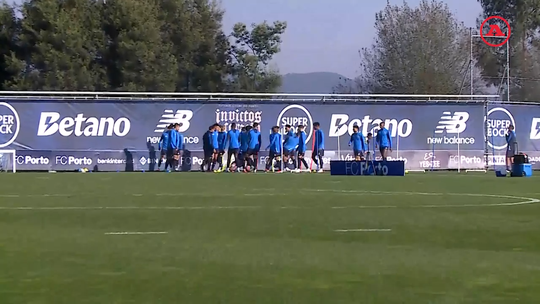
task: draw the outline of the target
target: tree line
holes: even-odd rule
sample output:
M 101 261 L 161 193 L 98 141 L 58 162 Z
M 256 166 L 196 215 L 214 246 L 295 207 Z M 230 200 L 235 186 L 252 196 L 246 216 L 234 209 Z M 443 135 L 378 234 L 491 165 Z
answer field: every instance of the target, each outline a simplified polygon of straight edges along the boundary
M 491 16 L 501 16 L 510 23 L 511 35 L 509 40 L 510 86 L 506 86 L 506 45 L 499 47 L 489 47 L 478 37 L 473 38 L 471 59 L 471 29 L 466 27 L 442 0 L 421 0 L 418 6 L 412 7 L 406 2 L 400 5 L 393 5 L 388 2 L 385 8 L 376 15 L 375 25 L 376 35 L 372 45 L 359 51 L 361 63 L 360 74 L 355 81 L 341 84 L 335 88 L 336 92 L 342 93 L 403 94 L 470 94 L 472 85 L 474 94 L 489 93 L 495 91 L 504 96 L 509 91 L 512 100 L 525 101 L 540 101 L 540 10 L 540 0 L 478 0 L 483 10 L 477 21 L 477 26 L 472 34 L 477 34 L 483 20 Z M 507 34 L 507 29 L 505 23 L 499 23 L 501 30 Z M 489 43 L 495 44 L 502 41 L 487 37 Z M 471 84 L 471 63 L 473 67 L 473 79 Z
M 274 92 L 281 86 L 281 75 L 270 64 L 271 58 L 280 51 L 281 37 L 287 26 L 285 22 L 262 23 L 249 25 L 236 23 L 230 33 L 224 32 L 222 24 L 224 11 L 216 0 L 28 0 L 19 5 L 0 3 L 0 90 L 54 90 L 77 91 L 169 91 L 186 92 L 193 91 L 216 92 Z

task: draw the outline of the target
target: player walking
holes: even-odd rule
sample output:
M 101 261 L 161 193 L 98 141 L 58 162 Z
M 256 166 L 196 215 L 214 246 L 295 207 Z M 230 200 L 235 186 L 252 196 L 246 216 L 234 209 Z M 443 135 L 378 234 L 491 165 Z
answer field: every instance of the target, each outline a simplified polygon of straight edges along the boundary
M 278 172 L 281 171 L 281 161 L 280 157 L 281 153 L 281 135 L 279 132 L 279 126 L 273 126 L 271 132 L 269 136 L 269 144 L 266 150 L 269 150 L 269 156 L 266 162 L 265 172 L 268 172 L 272 167 L 272 171 L 274 171 L 275 166 L 278 167 Z M 274 165 L 274 160 L 276 162 Z
M 173 124 L 170 124 L 162 134 L 160 140 L 158 144 L 158 148 L 160 152 L 160 158 L 158 162 L 158 171 L 160 171 L 161 165 L 164 159 L 166 163 L 167 150 L 169 143 L 170 137 L 170 133 L 173 128 Z M 167 167 L 165 167 L 165 170 L 167 170 Z
M 356 161 L 360 161 L 364 159 L 364 153 L 366 150 L 366 144 L 365 139 L 363 135 L 359 130 L 359 126 L 355 125 L 353 127 L 353 133 L 348 144 L 350 147 L 352 143 L 353 149 L 353 154 L 355 158 Z
M 298 146 L 297 145 L 298 163 L 298 169 L 295 170 L 299 173 L 302 169 L 302 163 L 304 166 L 305 170 L 306 170 L 310 169 L 305 159 L 306 143 L 307 135 L 304 130 L 305 130 L 305 126 L 301 125 L 300 124 L 297 128 Z
M 323 168 L 324 144 L 324 134 L 322 130 L 320 128 L 320 123 L 316 121 L 313 125 L 314 131 L 314 142 L 312 154 L 312 160 L 316 165 L 316 170 L 313 171 L 315 172 L 321 173 L 323 172 Z
M 380 129 L 377 133 L 376 138 L 376 145 L 378 146 L 382 159 L 382 160 L 386 161 L 388 156 L 388 151 L 392 152 L 392 142 L 391 137 L 389 132 L 385 127 L 385 122 L 381 122 L 379 125 Z

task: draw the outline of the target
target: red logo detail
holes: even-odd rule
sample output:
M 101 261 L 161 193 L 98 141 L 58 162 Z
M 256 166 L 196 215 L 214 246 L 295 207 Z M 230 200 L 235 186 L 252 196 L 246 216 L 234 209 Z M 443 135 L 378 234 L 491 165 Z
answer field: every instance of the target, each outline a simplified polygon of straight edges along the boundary
M 480 35 L 483 41 L 488 45 L 494 47 L 499 47 L 503 45 L 508 42 L 511 32 L 509 22 L 505 19 L 499 16 L 491 16 L 483 21 L 480 28 Z M 505 35 L 497 24 L 493 24 L 489 25 L 489 30 L 487 34 L 484 34 L 484 33 L 483 29 L 487 21 L 491 20 L 493 19 L 497 19 L 501 20 L 506 24 L 508 31 L 509 32 Z M 486 37 L 506 37 L 501 43 L 495 44 L 491 43 L 486 40 Z

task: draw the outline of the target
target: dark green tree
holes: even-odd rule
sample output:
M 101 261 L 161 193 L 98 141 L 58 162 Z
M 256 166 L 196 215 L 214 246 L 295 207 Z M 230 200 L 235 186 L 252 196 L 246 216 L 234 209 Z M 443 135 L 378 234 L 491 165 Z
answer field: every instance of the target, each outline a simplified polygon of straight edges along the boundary
M 102 87 L 100 76 L 101 72 L 97 63 L 99 55 L 99 43 L 103 41 L 100 29 L 98 7 L 94 1 L 82 0 L 33 0 L 23 3 L 21 12 L 22 16 L 20 33 L 16 39 L 16 48 L 7 59 L 7 70 L 15 75 L 12 80 L 7 82 L 8 86 L 13 89 L 56 90 L 94 90 Z
M 280 50 L 281 41 L 281 36 L 285 31 L 287 26 L 286 22 L 276 21 L 272 25 L 265 22 L 258 24 L 252 24 L 252 28 L 250 31 L 245 24 L 241 23 L 235 24 L 231 37 L 234 40 L 230 47 L 229 58 L 230 67 L 229 90 L 241 92 L 274 92 L 281 86 L 281 76 L 276 68 L 271 68 L 270 63 L 272 59 Z
M 17 41 L 20 29 L 20 24 L 16 18 L 15 9 L 3 1 L 0 5 L 0 90 L 8 89 L 4 85 L 12 81 L 15 75 L 15 71 L 10 71 L 8 65 L 8 61 L 11 61 L 11 55 L 18 56 L 20 52 L 17 46 Z
M 172 43 L 163 40 L 161 32 L 163 21 L 159 19 L 159 8 L 153 0 L 107 0 L 104 4 L 102 22 L 106 38 L 106 44 L 103 51 L 103 62 L 107 71 L 109 87 L 113 90 L 132 91 L 175 91 L 177 80 L 177 62 L 172 53 Z
M 227 59 L 226 54 L 228 46 L 222 30 L 222 24 L 223 12 L 215 1 L 211 0 L 156 0 L 160 8 L 160 18 L 163 22 L 162 27 L 163 40 L 173 43 L 172 52 L 178 63 L 176 91 L 222 91 L 224 87 L 223 81 L 227 70 Z

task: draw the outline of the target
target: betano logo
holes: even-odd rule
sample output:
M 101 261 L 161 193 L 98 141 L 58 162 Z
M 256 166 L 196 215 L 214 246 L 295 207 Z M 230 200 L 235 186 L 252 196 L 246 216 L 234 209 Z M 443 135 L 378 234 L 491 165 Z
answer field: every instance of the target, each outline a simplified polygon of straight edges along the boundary
M 379 124 L 384 121 L 385 122 L 385 126 L 389 131 L 392 137 L 398 136 L 402 138 L 408 137 L 412 133 L 413 125 L 410 119 L 405 119 L 399 120 L 395 119 L 388 119 L 384 120 L 379 118 L 373 119 L 369 115 L 365 115 L 362 119 L 356 118 L 350 119 L 349 115 L 345 114 L 333 114 L 331 118 L 329 133 L 328 137 L 339 137 L 347 134 L 351 135 L 353 132 L 353 127 L 358 126 L 363 134 L 367 135 L 370 132 L 375 134 L 379 129 Z
M 431 145 L 449 145 L 462 144 L 471 145 L 475 143 L 475 139 L 472 137 L 463 137 L 459 135 L 467 129 L 467 122 L 470 116 L 468 112 L 454 112 L 452 115 L 452 112 L 445 111 L 441 117 L 434 131 L 434 137 L 427 137 L 427 143 Z M 446 134 L 440 137 L 436 136 L 436 134 Z M 447 134 L 455 134 L 457 135 L 447 136 Z
M 74 117 L 61 117 L 60 113 L 56 112 L 42 112 L 40 118 L 38 126 L 37 135 L 41 137 L 50 136 L 54 135 L 58 133 L 64 137 L 72 136 L 70 135 L 89 137 L 115 136 L 122 137 L 126 136 L 130 132 L 131 123 L 129 119 L 125 117 L 121 117 L 117 119 L 110 117 L 104 117 L 100 118 L 94 117 L 86 117 L 81 112 Z

